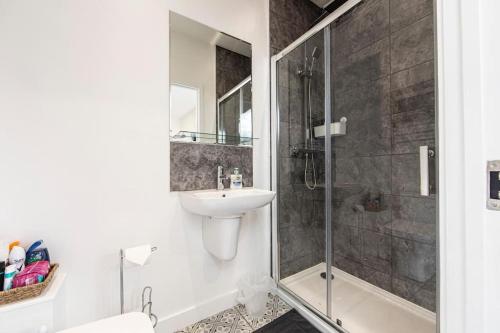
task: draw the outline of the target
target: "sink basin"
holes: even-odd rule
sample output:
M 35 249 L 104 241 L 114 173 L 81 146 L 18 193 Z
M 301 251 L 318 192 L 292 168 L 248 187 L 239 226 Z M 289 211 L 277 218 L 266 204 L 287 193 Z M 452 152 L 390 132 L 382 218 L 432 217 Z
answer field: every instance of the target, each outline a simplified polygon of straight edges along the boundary
M 188 191 L 180 193 L 180 200 L 183 208 L 193 213 L 204 216 L 221 217 L 237 217 L 242 215 L 247 212 L 264 206 L 271 202 L 275 196 L 275 192 L 272 191 L 250 188 L 234 190 L 215 190 L 193 191 Z
M 275 192 L 251 188 L 234 190 L 217 190 L 191 191 L 181 192 L 180 197 L 181 205 L 188 211 L 202 216 L 202 233 L 203 243 L 206 250 L 217 259 L 225 261 L 232 260 L 236 255 L 238 246 L 238 242 L 241 220 L 241 216 L 247 212 L 264 206 L 270 203 L 275 196 Z

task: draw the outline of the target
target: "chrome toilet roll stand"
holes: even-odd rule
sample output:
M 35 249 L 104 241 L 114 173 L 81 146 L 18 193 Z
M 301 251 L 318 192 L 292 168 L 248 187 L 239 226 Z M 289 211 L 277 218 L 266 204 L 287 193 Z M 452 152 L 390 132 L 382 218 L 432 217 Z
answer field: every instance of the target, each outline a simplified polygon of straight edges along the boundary
M 147 313 L 145 312 L 150 318 L 153 324 L 153 327 L 155 327 L 157 323 L 157 316 L 152 313 L 152 287 L 147 286 L 143 289 L 142 296 L 142 307 L 141 309 L 143 313 L 147 309 L 148 309 Z M 124 263 L 125 257 L 123 249 L 120 249 L 120 306 L 121 314 L 124 314 Z M 152 247 L 151 250 L 152 253 L 157 251 L 157 247 Z M 148 297 L 146 300 L 146 293 L 148 293 Z

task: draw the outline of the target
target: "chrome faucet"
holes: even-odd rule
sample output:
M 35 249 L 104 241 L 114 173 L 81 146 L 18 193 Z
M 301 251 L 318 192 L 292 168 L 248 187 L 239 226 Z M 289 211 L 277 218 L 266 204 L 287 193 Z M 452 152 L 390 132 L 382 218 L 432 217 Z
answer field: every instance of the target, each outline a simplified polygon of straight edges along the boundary
M 224 169 L 223 167 L 219 165 L 217 168 L 217 190 L 224 190 L 224 186 L 223 182 L 226 178 L 224 175 Z

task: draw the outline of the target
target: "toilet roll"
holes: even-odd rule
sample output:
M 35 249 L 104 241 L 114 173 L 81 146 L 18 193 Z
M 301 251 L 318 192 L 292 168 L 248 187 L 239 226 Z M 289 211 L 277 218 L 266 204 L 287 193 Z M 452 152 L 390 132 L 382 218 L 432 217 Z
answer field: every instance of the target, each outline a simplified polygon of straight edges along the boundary
M 124 258 L 128 261 L 137 265 L 142 266 L 148 263 L 150 257 L 152 252 L 152 248 L 151 245 L 147 244 L 148 245 L 143 245 L 135 247 L 125 249 L 124 252 Z

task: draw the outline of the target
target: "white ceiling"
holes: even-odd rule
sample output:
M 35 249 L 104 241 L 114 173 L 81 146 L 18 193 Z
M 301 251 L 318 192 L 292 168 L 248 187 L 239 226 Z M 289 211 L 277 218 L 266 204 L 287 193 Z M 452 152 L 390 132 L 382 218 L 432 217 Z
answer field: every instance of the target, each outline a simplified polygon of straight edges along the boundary
M 182 33 L 200 41 L 207 42 L 212 45 L 216 45 L 251 58 L 251 44 L 218 31 L 200 23 L 178 14 L 171 12 L 170 15 L 170 25 L 171 31 Z

